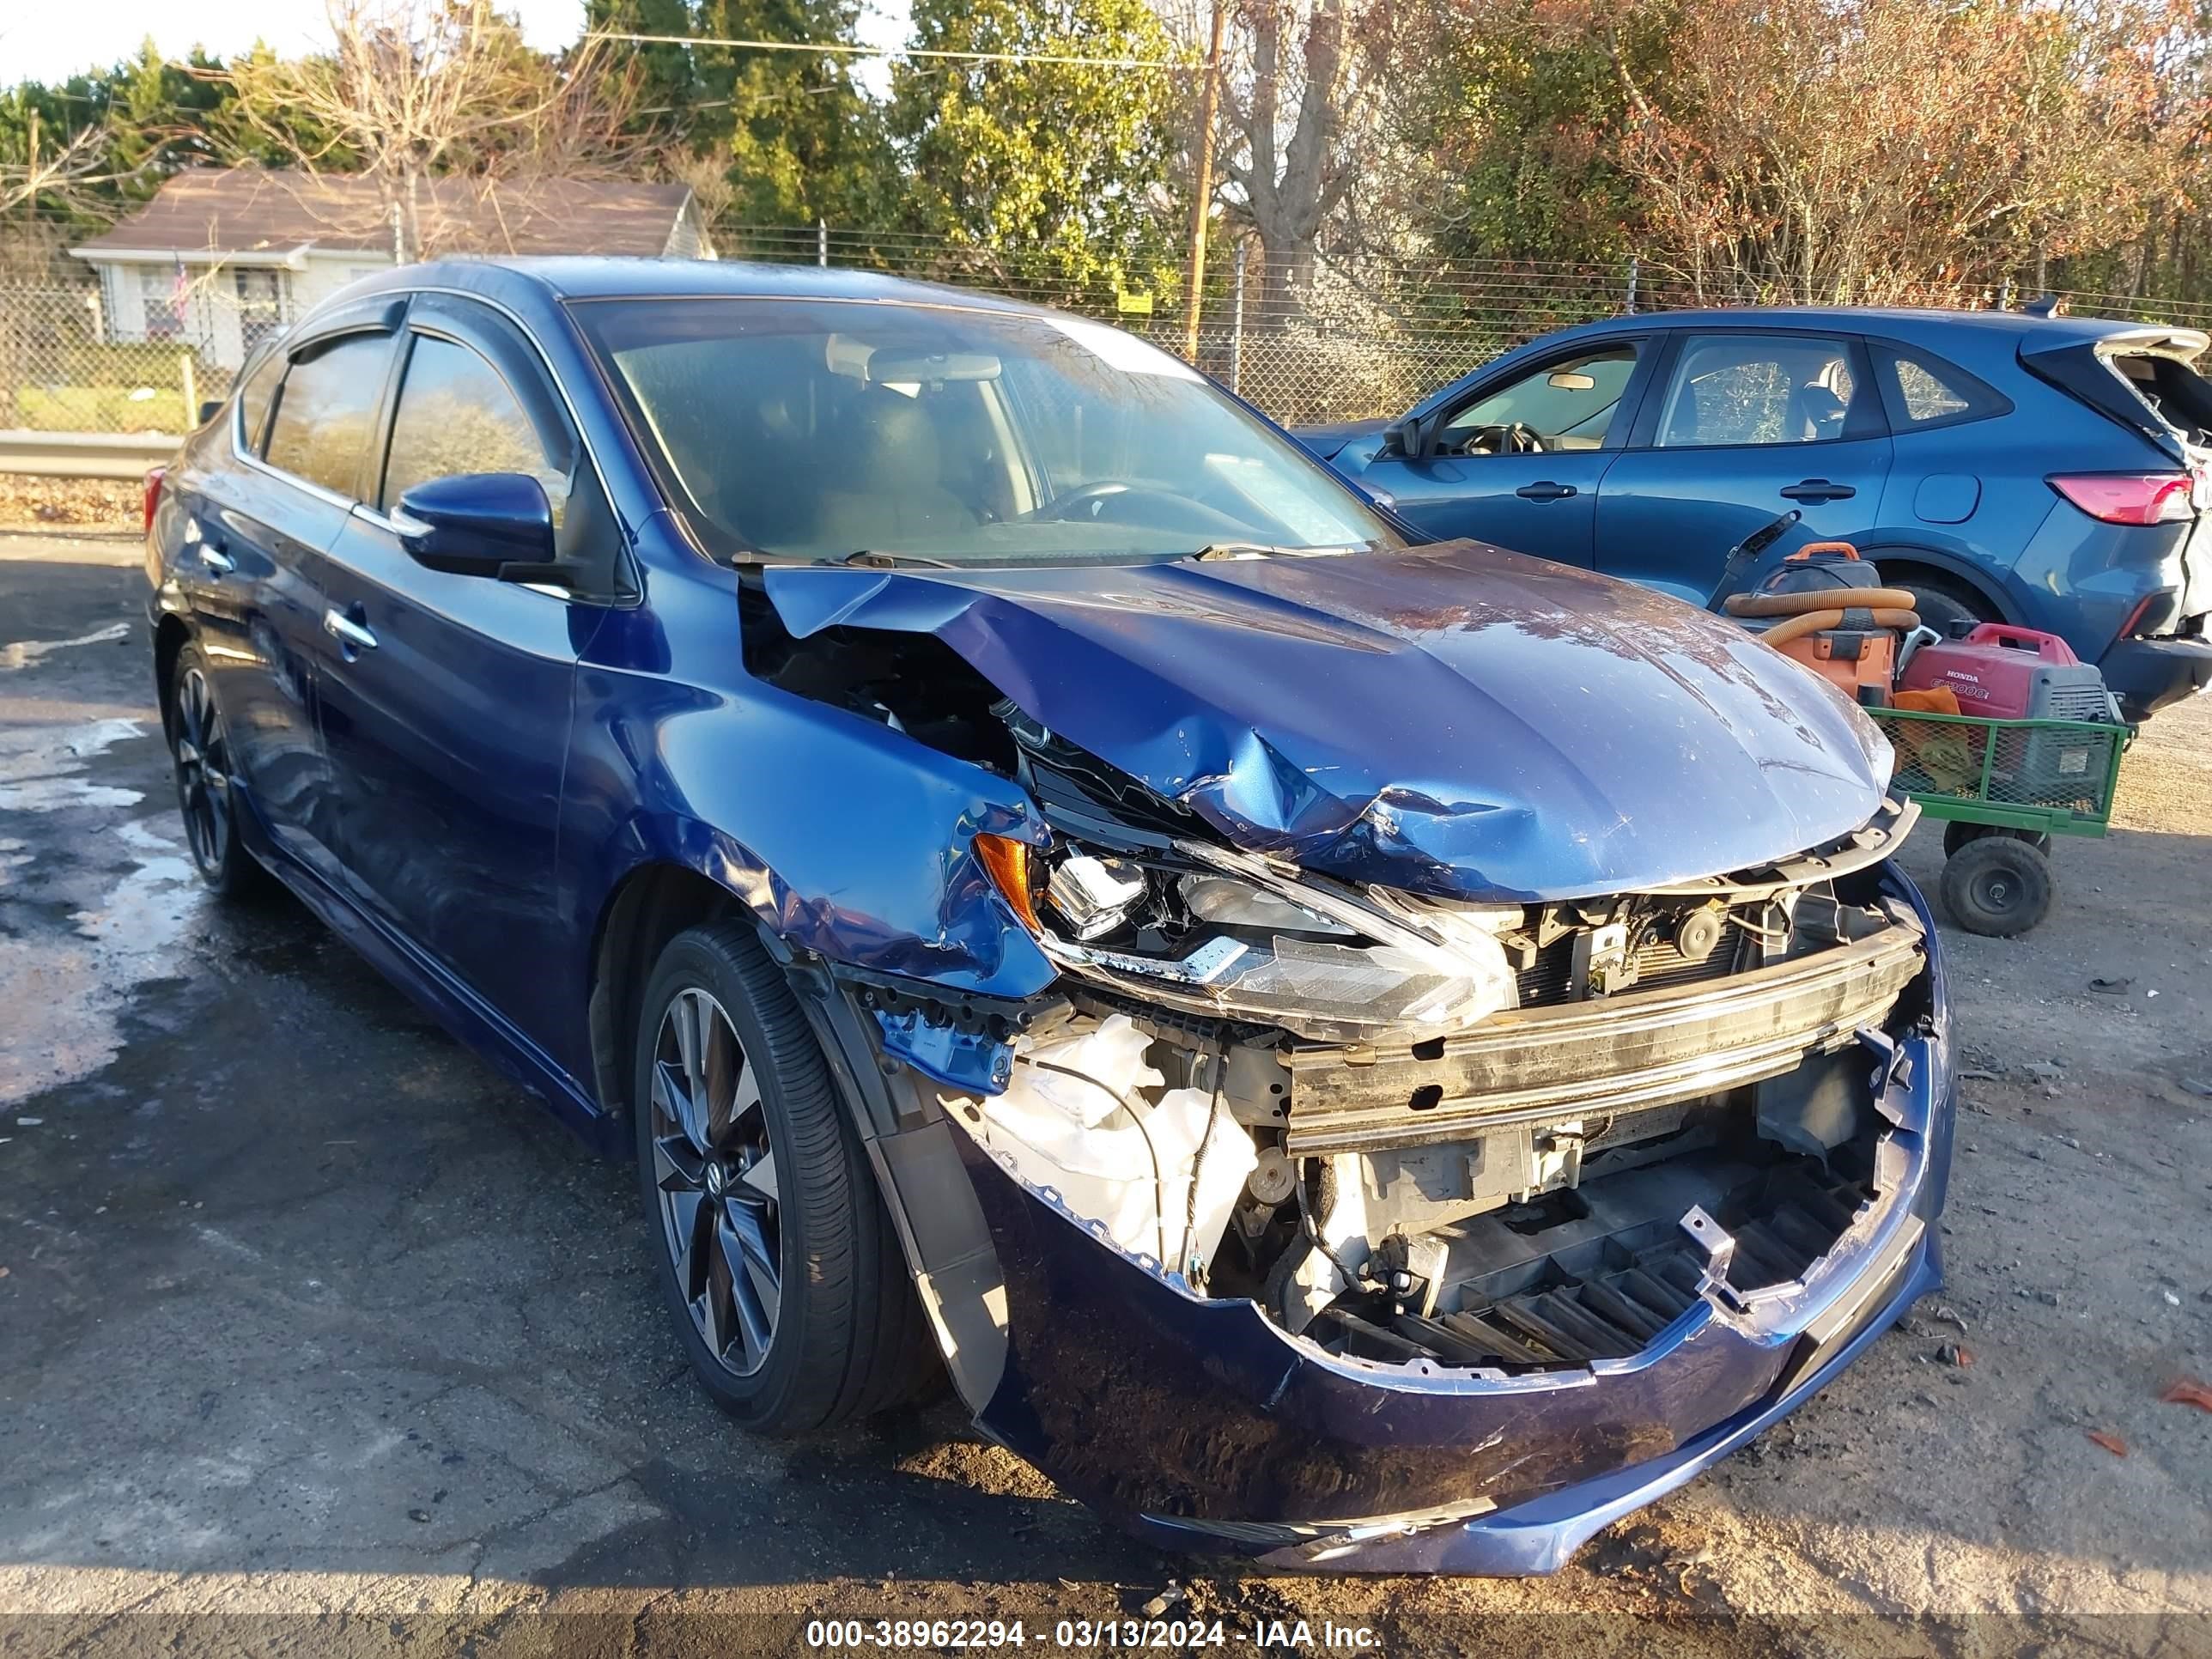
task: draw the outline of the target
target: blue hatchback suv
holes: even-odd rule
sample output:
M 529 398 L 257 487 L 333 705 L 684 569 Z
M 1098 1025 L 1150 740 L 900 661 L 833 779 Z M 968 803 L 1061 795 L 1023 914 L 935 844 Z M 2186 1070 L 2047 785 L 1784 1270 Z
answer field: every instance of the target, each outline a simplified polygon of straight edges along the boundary
M 1732 544 L 1794 506 L 1811 534 L 1857 543 L 1937 627 L 1966 617 L 2027 625 L 2062 635 L 2084 661 L 2098 663 L 2131 717 L 2141 717 L 2212 683 L 2212 387 L 2198 373 L 2208 336 L 2197 331 L 2006 312 L 1746 308 L 1623 316 L 1546 336 L 1432 394 L 1401 419 L 1307 428 L 1297 435 L 1328 465 L 1431 535 L 1474 538 L 1705 601 Z

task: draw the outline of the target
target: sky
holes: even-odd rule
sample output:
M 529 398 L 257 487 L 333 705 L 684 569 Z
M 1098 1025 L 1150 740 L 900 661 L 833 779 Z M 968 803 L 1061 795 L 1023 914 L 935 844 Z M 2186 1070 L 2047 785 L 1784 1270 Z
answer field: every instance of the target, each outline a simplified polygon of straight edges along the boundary
M 224 57 L 243 50 L 259 39 L 288 55 L 328 43 L 323 0 L 98 0 L 72 4 L 67 0 L 0 0 L 0 86 L 27 79 L 55 81 L 87 68 L 132 56 L 149 34 L 165 54 L 180 58 L 197 44 Z M 582 27 L 584 0 L 499 0 L 500 9 L 520 16 L 526 38 L 545 50 L 568 44 Z M 860 38 L 867 45 L 896 46 L 906 33 L 907 0 L 876 0 L 864 10 Z M 883 73 L 878 70 L 862 75 L 872 85 Z

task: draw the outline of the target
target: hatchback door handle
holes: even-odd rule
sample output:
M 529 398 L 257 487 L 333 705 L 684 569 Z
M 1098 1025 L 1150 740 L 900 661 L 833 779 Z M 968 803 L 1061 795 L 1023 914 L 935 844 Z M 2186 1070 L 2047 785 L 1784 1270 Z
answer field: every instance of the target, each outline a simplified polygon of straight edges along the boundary
M 344 645 L 359 649 L 374 649 L 379 644 L 376 636 L 368 627 L 354 621 L 335 608 L 326 609 L 323 620 L 324 630 Z
M 1852 498 L 1856 493 L 1855 486 L 1821 478 L 1811 478 L 1782 489 L 1778 493 L 1783 498 L 1806 502 L 1817 502 Z
M 1552 481 L 1540 481 L 1520 488 L 1514 492 L 1521 498 L 1540 501 L 1555 501 L 1575 496 L 1578 492 L 1576 487 Z

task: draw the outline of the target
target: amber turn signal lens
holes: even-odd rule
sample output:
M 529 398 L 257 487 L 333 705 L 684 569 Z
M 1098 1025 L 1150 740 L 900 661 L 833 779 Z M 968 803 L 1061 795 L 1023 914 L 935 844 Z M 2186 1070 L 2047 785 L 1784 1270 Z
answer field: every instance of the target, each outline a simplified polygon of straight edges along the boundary
M 1024 843 L 994 835 L 977 834 L 973 840 L 976 856 L 994 884 L 1026 927 L 1035 934 L 1042 931 L 1036 913 L 1030 879 L 1030 848 Z

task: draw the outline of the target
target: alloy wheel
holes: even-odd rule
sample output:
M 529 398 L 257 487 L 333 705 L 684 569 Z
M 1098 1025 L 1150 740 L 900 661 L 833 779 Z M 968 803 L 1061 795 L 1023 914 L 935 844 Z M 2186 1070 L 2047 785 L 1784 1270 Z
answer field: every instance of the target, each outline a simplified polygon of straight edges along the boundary
M 193 666 L 179 679 L 176 704 L 176 729 L 173 748 L 180 811 L 193 857 L 203 871 L 215 876 L 222 871 L 229 849 L 233 823 L 230 767 L 227 741 L 205 674 Z
M 659 1197 L 664 1239 L 697 1333 L 719 1364 L 736 1376 L 751 1376 L 766 1361 L 781 1304 L 781 1193 L 757 1073 L 744 1054 L 726 1009 L 708 991 L 694 988 L 678 992 L 664 1010 L 653 1058 L 650 1103 L 654 1181 Z

